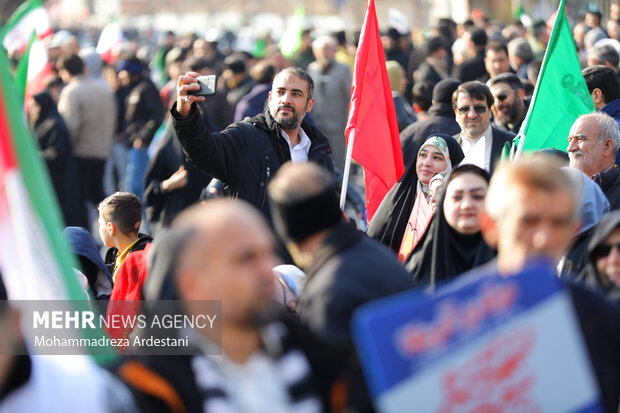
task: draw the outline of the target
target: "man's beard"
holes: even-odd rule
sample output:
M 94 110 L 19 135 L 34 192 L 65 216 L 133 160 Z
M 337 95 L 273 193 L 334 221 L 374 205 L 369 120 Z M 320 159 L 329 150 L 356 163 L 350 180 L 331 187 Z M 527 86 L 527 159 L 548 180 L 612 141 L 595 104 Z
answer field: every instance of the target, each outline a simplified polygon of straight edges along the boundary
M 507 112 L 501 112 L 499 111 L 495 114 L 499 121 L 505 125 L 508 124 L 513 124 L 519 121 L 518 116 L 520 111 L 520 107 L 514 106 L 509 106 Z
M 277 108 L 275 115 L 273 112 L 272 115 L 275 120 L 280 126 L 282 128 L 286 130 L 291 130 L 296 128 L 300 125 L 301 121 L 300 117 L 296 111 L 294 107 L 287 105 L 282 105 Z M 287 108 L 291 110 L 291 116 L 287 117 L 279 115 L 278 111 L 283 108 Z

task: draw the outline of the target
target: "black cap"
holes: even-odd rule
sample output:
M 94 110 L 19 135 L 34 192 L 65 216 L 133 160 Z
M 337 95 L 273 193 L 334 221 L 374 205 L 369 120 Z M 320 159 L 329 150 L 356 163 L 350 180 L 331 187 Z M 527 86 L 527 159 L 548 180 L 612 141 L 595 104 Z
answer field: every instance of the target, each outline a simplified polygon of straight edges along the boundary
M 440 81 L 434 86 L 432 98 L 435 103 L 446 103 L 451 104 L 454 91 L 458 88 L 461 83 L 458 79 L 452 78 L 448 78 Z

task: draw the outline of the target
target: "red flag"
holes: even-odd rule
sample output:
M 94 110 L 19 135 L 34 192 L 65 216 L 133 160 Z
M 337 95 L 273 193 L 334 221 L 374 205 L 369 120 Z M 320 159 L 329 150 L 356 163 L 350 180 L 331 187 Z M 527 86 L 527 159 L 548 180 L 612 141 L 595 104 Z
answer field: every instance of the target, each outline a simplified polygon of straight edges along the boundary
M 355 60 L 349 116 L 345 134 L 348 140 L 352 131 L 355 130 L 352 157 L 364 167 L 366 193 L 367 221 L 371 219 L 383 198 L 404 172 L 404 168 L 398 128 L 391 90 L 385 62 L 384 52 L 379 32 L 374 0 L 368 0 L 366 15 L 361 33 Z
M 400 247 L 398 257 L 400 262 L 404 262 L 419 242 L 428 227 L 433 216 L 433 212 L 430 206 L 426 200 L 422 191 L 419 191 L 418 195 L 411 213 Z

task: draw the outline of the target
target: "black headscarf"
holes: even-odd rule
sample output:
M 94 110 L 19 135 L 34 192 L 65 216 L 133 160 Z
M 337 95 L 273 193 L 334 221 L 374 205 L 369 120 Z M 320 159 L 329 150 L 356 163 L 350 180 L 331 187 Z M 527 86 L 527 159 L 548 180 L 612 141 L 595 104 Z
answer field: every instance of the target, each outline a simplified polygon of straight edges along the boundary
M 383 243 L 396 252 L 399 250 L 406 227 L 417 196 L 417 187 L 418 179 L 416 169 L 417 155 L 407 167 L 405 173 L 395 185 L 391 188 L 382 201 L 368 227 L 367 234 Z M 453 137 L 446 134 L 437 133 L 430 135 L 427 139 L 433 136 L 437 136 L 444 139 L 448 147 L 451 165 L 454 169 L 465 157 L 459 144 Z
M 490 178 L 487 172 L 474 165 L 463 165 L 453 170 L 442 189 L 442 195 L 434 216 L 429 227 L 405 264 L 406 269 L 410 272 L 418 286 L 433 286 L 438 282 L 449 279 L 488 262 L 495 257 L 496 252 L 489 247 L 482 238 L 481 232 L 469 235 L 460 233 L 449 225 L 445 217 L 444 204 L 448 185 L 456 176 L 466 173 L 473 173 L 489 182 Z
M 614 210 L 603 217 L 595 227 L 589 242 L 587 249 L 588 259 L 588 263 L 579 280 L 585 283 L 585 285 L 592 289 L 600 292 L 616 303 L 620 304 L 620 286 L 615 285 L 606 275 L 599 272 L 596 266 L 596 258 L 595 249 L 604 242 L 607 237 L 617 228 L 620 227 L 620 210 Z

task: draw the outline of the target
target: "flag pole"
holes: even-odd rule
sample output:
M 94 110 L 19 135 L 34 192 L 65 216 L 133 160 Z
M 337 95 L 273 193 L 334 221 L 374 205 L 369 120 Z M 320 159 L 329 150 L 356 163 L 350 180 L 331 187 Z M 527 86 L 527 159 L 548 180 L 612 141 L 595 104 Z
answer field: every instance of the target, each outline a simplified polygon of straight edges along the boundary
M 353 145 L 354 141 L 355 134 L 355 130 L 354 128 L 350 130 L 345 161 L 345 167 L 343 173 L 343 177 L 341 194 L 340 199 L 340 207 L 343 212 L 345 207 L 348 184 L 350 172 L 350 166 L 351 162 Z

